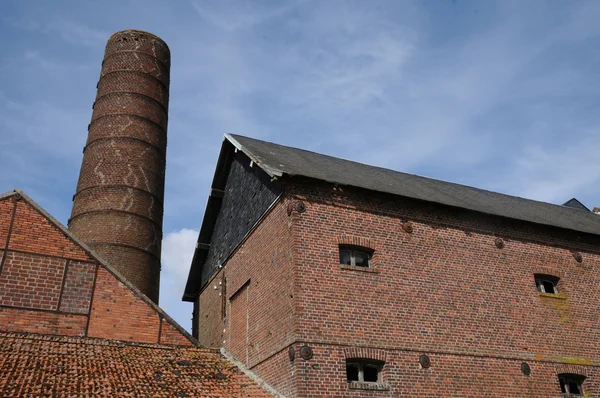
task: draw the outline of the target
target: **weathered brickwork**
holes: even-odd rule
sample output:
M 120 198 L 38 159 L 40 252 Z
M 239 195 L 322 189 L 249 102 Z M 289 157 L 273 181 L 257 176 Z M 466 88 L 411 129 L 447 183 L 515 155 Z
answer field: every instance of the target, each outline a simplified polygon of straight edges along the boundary
M 261 376 L 262 379 L 266 381 L 275 389 L 285 397 L 293 397 L 300 396 L 297 389 L 298 385 L 298 371 L 294 363 L 289 358 L 288 350 L 290 346 L 295 346 L 296 357 L 301 346 L 297 344 L 291 344 L 288 346 L 284 347 L 278 352 L 253 367 L 252 371 Z M 319 396 L 325 396 L 324 393 Z
M 336 192 L 324 186 L 320 192 L 305 194 L 307 211 L 295 219 L 296 255 L 300 285 L 305 286 L 299 294 L 302 308 L 300 338 L 313 339 L 318 335 L 321 342 L 379 345 L 389 345 L 391 341 L 411 344 L 411 348 L 424 349 L 434 346 L 441 350 L 507 355 L 524 352 L 533 352 L 541 357 L 567 355 L 599 359 L 600 329 L 595 322 L 599 308 L 594 298 L 600 296 L 600 283 L 598 246 L 582 243 L 583 237 L 564 235 L 560 240 L 554 231 L 546 231 L 504 221 L 504 227 L 491 218 L 413 203 L 407 200 L 362 195 L 358 192 L 335 198 Z M 341 234 L 367 237 L 374 242 L 373 268 L 380 273 L 367 274 L 339 268 L 337 237 Z M 533 274 L 541 272 L 562 276 L 559 288 L 564 297 L 546 297 L 538 295 Z M 378 305 L 371 305 L 357 292 L 375 292 Z M 502 250 L 493 244 L 496 236 L 504 237 L 506 243 Z M 582 251 L 584 259 L 580 264 L 574 258 L 570 250 Z M 412 222 L 413 233 L 403 232 L 402 222 Z M 355 319 L 360 319 L 362 335 L 351 328 Z M 309 322 L 316 315 L 322 322 Z M 326 306 L 315 304 L 325 302 Z
M 20 332 L 72 336 L 85 336 L 138 342 L 159 343 L 159 319 L 162 318 L 161 343 L 173 345 L 194 345 L 176 324 L 156 307 L 146 302 L 140 294 L 122 282 L 96 259 L 90 257 L 62 227 L 45 217 L 43 211 L 20 195 L 12 195 L 0 201 L 0 209 L 5 209 L 8 202 L 11 210 L 17 198 L 17 207 L 12 230 L 10 226 L 12 216 L 3 216 L 1 227 L 6 230 L 10 248 L 16 247 L 24 251 L 0 250 L 0 258 L 4 258 L 4 264 L 0 272 L 0 331 Z M 94 297 L 92 316 L 88 323 L 88 313 Z M 61 258 L 58 254 L 71 256 Z
M 287 348 L 294 340 L 294 296 L 291 242 L 291 232 L 285 200 L 281 200 L 273 207 L 265 218 L 234 253 L 221 271 L 213 278 L 200 295 L 199 328 L 199 340 L 201 344 L 212 347 L 223 346 L 262 378 L 262 369 L 281 374 L 280 379 L 270 379 L 269 382 L 275 389 L 290 385 L 289 376 L 283 368 L 278 370 L 267 365 L 255 366 L 268 360 Z M 222 317 L 222 295 L 224 291 L 226 299 L 226 317 Z M 224 282 L 226 289 L 222 288 Z
M 46 218 L 35 209 L 23 200 L 18 200 L 17 205 L 16 214 L 10 238 L 9 249 L 17 251 L 21 251 L 86 261 L 91 259 L 89 255 L 80 247 L 70 239 L 64 235 L 61 231 Z M 3 201 L 6 202 L 12 202 L 12 198 Z
M 556 374 L 548 376 L 548 371 L 532 374 L 527 385 L 507 375 L 520 372 L 514 363 L 511 371 L 504 364 L 508 359 L 517 364 L 524 360 L 532 361 L 532 367 L 573 362 L 587 364 L 595 374 L 599 364 L 600 329 L 597 324 L 600 273 L 599 239 L 595 237 L 529 225 L 402 199 L 338 188 L 325 184 L 297 185 L 296 197 L 305 201 L 307 212 L 294 215 L 294 238 L 298 293 L 298 338 L 312 344 L 330 344 L 329 351 L 341 344 L 356 347 L 368 346 L 394 352 L 399 349 L 448 354 L 447 364 L 450 368 L 472 360 L 471 356 L 489 357 L 490 371 L 478 370 L 480 384 L 462 387 L 457 386 L 474 377 L 474 373 L 464 377 L 433 365 L 431 372 L 438 371 L 441 377 L 428 388 L 421 386 L 407 391 L 406 382 L 417 375 L 409 372 L 405 380 L 396 379 L 397 372 L 384 372 L 391 394 L 401 392 L 410 395 L 482 395 L 482 391 L 490 391 L 490 396 L 504 390 L 511 391 L 507 396 L 517 396 L 533 382 L 533 396 L 550 396 L 559 392 Z M 339 266 L 339 245 L 342 236 L 352 236 L 374 248 L 371 273 L 359 272 Z M 560 276 L 559 296 L 546 296 L 538 294 L 534 281 L 536 272 Z M 338 388 L 326 390 L 338 394 L 348 390 L 341 368 L 337 373 Z M 323 378 L 314 391 L 323 391 L 330 375 Z M 573 250 L 582 252 L 584 260 L 579 264 L 572 254 Z M 497 237 L 504 238 L 505 246 L 500 249 L 494 244 Z M 387 356 L 392 369 L 399 366 L 393 356 Z M 410 234 L 402 228 L 408 221 L 413 226 Z M 317 382 L 309 377 L 304 384 L 310 386 Z M 414 356 L 412 366 L 419 366 Z M 328 351 L 322 358 L 331 358 Z
M 417 396 L 432 397 L 562 397 L 558 377 L 558 373 L 576 373 L 588 376 L 583 386 L 588 396 L 596 396 L 600 391 L 598 380 L 600 373 L 596 367 L 573 365 L 559 365 L 549 362 L 527 361 L 531 369 L 531 376 L 526 376 L 521 370 L 522 360 L 443 354 L 429 354 L 431 367 L 425 370 L 421 367 L 418 360 L 422 352 L 387 350 L 387 361 L 383 368 L 381 390 L 375 391 L 362 389 L 359 385 L 350 385 L 345 381 L 346 376 L 344 347 L 310 344 L 314 350 L 314 358 L 308 361 L 299 358 L 295 358 L 294 365 L 297 381 L 300 388 L 297 397 L 337 396 L 358 397 L 375 396 L 380 397 Z
M 15 332 L 23 332 L 41 334 L 59 335 L 68 336 L 84 336 L 88 317 L 84 315 L 57 313 L 58 312 L 38 311 L 27 309 L 4 307 L 0 307 L 0 331 Z
M 227 345 L 230 352 L 247 366 L 250 348 L 249 334 L 251 326 L 249 322 L 250 318 L 249 314 L 250 310 L 249 295 L 251 283 L 247 283 L 238 290 L 230 299 L 230 309 L 228 341 Z
M 96 280 L 94 296 L 92 302 L 88 335 L 90 337 L 109 338 L 119 340 L 158 343 L 159 321 L 159 314 L 147 304 L 138 297 L 126 286 L 115 278 L 110 272 L 103 268 L 99 268 Z
M 112 36 L 107 44 L 93 113 L 69 226 L 74 233 L 114 267 L 153 301 L 158 303 L 165 167 L 166 137 L 168 113 L 170 53 L 166 44 L 156 36 L 141 31 L 123 31 Z
M 96 269 L 96 264 L 92 263 L 79 262 L 75 261 L 70 261 L 67 266 L 66 274 L 60 302 L 60 311 L 72 313 L 87 314 L 89 310 L 94 284 Z
M 190 346 L 192 345 L 191 341 L 187 338 L 178 330 L 174 326 L 164 319 L 161 319 L 161 325 L 160 344 L 172 345 L 185 346 Z
M 575 373 L 587 376 L 583 387 L 590 397 L 600 392 L 600 329 L 597 320 L 600 309 L 600 239 L 596 236 L 515 221 L 413 200 L 296 178 L 287 188 L 287 198 L 266 216 L 199 296 L 200 337 L 216 347 L 222 339 L 225 347 L 277 390 L 291 397 L 328 396 L 497 396 L 560 397 L 559 373 Z M 381 382 L 374 385 L 349 384 L 346 380 L 346 354 L 385 361 Z M 276 325 L 286 312 L 272 313 L 272 306 L 254 304 L 266 290 L 255 292 L 255 287 L 268 285 L 280 293 L 292 291 L 291 322 Z M 293 269 L 284 273 L 293 285 L 281 284 L 281 275 L 264 269 L 269 254 L 260 249 L 276 242 L 281 252 L 292 246 Z M 229 300 L 228 319 L 220 319 L 219 281 L 226 276 L 228 297 L 247 281 L 247 310 L 236 314 Z M 370 268 L 339 265 L 339 244 L 362 246 L 374 250 Z M 253 354 L 256 338 L 272 330 L 294 332 L 286 344 L 271 344 L 280 350 L 272 355 Z M 560 277 L 556 296 L 538 293 L 533 274 L 547 274 Z M 306 211 L 285 213 L 283 202 L 303 201 Z M 299 357 L 299 349 L 306 344 L 314 349 L 313 359 L 305 360 Z M 274 237 L 273 231 L 281 227 L 291 232 L 292 241 Z M 423 370 L 418 363 L 420 354 L 429 354 L 432 367 Z M 531 365 L 530 377 L 521 372 L 522 361 Z M 296 358 L 290 362 L 287 349 L 293 343 Z M 245 321 L 248 335 L 236 333 Z M 271 322 L 259 322 L 269 311 Z M 221 327 L 229 326 L 229 331 L 218 335 Z M 496 246 L 496 238 L 502 238 L 504 245 Z M 574 253 L 583 255 L 579 263 Z
M 35 309 L 56 310 L 60 299 L 61 285 L 65 269 L 66 259 L 8 251 L 6 257 L 5 262 L 0 274 L 0 306 L 22 307 Z
M 9 228 L 13 210 L 14 203 L 12 199 L 7 200 L 0 200 L 0 248 L 5 248 L 6 243 L 6 239 L 8 235 Z

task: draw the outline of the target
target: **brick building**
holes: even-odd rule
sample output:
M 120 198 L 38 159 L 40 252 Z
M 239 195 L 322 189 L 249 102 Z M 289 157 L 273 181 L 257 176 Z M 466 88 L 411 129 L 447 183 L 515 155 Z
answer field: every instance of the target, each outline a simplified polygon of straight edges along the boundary
M 575 200 L 558 206 L 374 167 L 240 136 L 225 135 L 183 300 L 194 302 L 193 334 L 205 347 L 223 347 L 281 393 L 290 397 L 326 396 L 529 397 L 600 396 L 600 217 Z

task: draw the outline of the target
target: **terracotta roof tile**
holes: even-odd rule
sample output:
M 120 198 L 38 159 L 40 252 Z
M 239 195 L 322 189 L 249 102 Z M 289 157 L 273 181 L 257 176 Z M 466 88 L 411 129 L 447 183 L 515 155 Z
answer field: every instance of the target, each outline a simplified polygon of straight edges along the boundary
M 0 396 L 105 397 L 272 397 L 269 393 L 221 356 L 218 351 L 205 348 L 129 343 L 108 340 L 0 332 Z

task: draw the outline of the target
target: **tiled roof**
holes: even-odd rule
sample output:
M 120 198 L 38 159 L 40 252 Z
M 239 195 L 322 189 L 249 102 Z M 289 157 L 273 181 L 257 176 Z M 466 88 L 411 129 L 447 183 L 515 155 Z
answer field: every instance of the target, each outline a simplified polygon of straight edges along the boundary
M 34 396 L 71 397 L 272 397 L 269 393 L 214 350 L 192 347 L 126 343 L 100 339 L 78 338 L 0 332 L 0 396 L 9 397 Z

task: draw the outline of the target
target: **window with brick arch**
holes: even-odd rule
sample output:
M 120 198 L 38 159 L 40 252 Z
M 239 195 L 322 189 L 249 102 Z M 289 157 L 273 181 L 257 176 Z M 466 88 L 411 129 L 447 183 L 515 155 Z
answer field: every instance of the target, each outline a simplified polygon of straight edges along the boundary
M 354 382 L 365 383 L 379 383 L 382 381 L 381 374 L 384 363 L 381 361 L 366 359 L 346 359 L 346 377 L 348 383 Z
M 340 264 L 344 265 L 348 265 L 362 267 L 371 267 L 371 261 L 374 250 L 365 247 L 346 245 L 339 245 L 339 258 Z
M 559 374 L 559 381 L 563 397 L 568 398 L 584 397 L 583 384 L 585 376 L 577 374 Z

